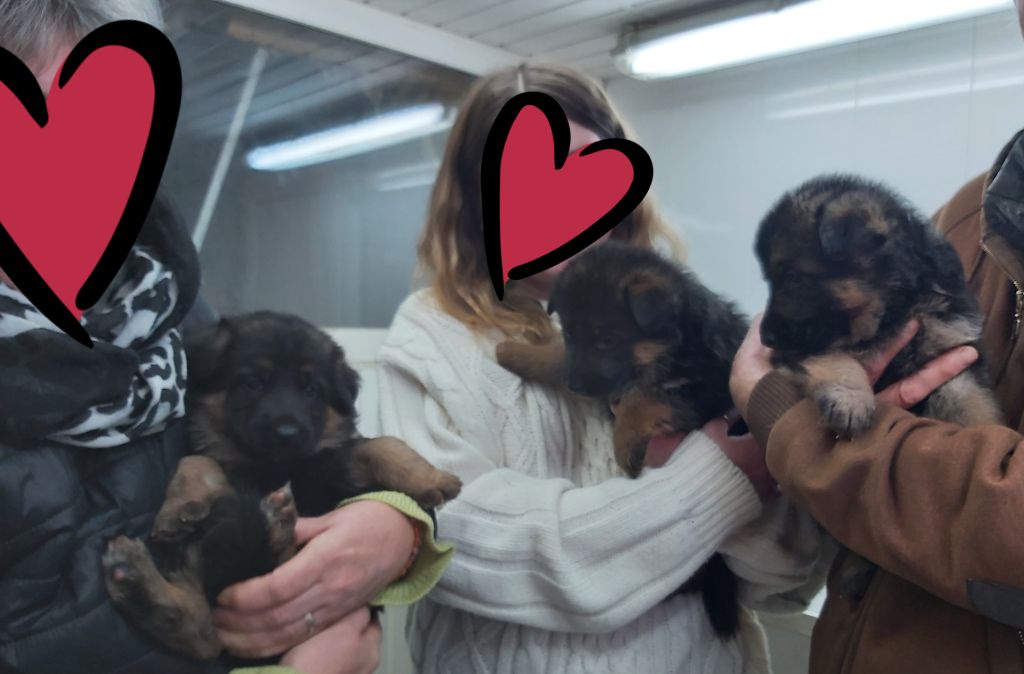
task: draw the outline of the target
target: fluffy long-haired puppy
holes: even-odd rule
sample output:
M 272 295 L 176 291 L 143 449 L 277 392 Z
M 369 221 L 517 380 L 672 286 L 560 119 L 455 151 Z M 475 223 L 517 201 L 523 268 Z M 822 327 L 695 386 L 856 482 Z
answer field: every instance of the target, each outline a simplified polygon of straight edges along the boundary
M 228 585 L 266 573 L 295 554 L 295 517 L 325 514 L 346 498 L 377 489 L 403 491 L 425 507 L 435 507 L 456 496 L 461 486 L 457 477 L 436 469 L 397 438 L 362 438 L 356 430 L 355 402 L 359 381 L 340 348 L 329 336 L 296 316 L 261 311 L 223 320 L 186 343 L 189 372 L 187 404 L 195 455 L 184 457 L 171 481 L 147 543 L 120 537 L 110 542 L 104 561 L 107 589 L 115 604 L 140 628 L 171 650 L 199 659 L 216 658 L 222 650 L 211 620 L 210 602 Z
M 633 478 L 642 470 L 649 440 L 657 435 L 694 430 L 733 407 L 728 385 L 732 359 L 746 332 L 748 324 L 732 304 L 704 287 L 691 272 L 648 250 L 614 241 L 593 246 L 573 259 L 557 279 L 547 308 L 561 319 L 562 337 L 551 344 L 535 345 L 509 341 L 497 345 L 498 363 L 526 379 L 569 388 L 573 392 L 606 402 L 615 410 L 614 449 L 618 464 Z M 727 639 L 735 634 L 739 620 L 736 578 L 716 553 L 682 589 L 699 592 L 717 636 Z
M 851 437 L 871 425 L 875 411 L 874 390 L 860 364 L 885 348 L 911 318 L 919 318 L 921 326 L 913 341 L 893 360 L 877 384 L 878 389 L 914 373 L 939 354 L 963 344 L 980 348 L 982 319 L 954 250 L 908 202 L 884 186 L 852 176 L 837 175 L 815 178 L 784 195 L 761 221 L 755 248 L 771 291 L 761 328 L 762 343 L 773 349 L 775 362 L 789 370 L 817 403 L 826 424 L 841 437 Z M 913 410 L 921 415 L 967 425 L 1001 422 L 1001 415 L 990 390 L 984 360 L 980 358 L 973 366 L 931 394 Z
M 912 342 L 896 356 L 875 386 L 879 389 L 916 372 L 933 358 L 954 347 L 968 344 L 980 349 L 982 319 L 964 277 L 960 261 L 950 244 L 905 200 L 882 185 L 853 176 L 831 175 L 813 179 L 782 196 L 761 222 L 755 248 L 771 293 L 761 328 L 762 342 L 773 350 L 775 364 L 786 370 L 816 403 L 824 423 L 840 438 L 850 438 L 871 426 L 875 411 L 874 389 L 860 364 L 887 347 L 911 318 L 920 319 L 920 328 Z M 983 357 L 961 374 L 939 388 L 914 408 L 916 414 L 965 425 L 1001 423 L 1001 414 L 990 389 Z M 851 563 L 842 565 L 840 582 L 845 594 L 855 598 L 863 595 L 875 567 L 865 560 L 850 555 Z

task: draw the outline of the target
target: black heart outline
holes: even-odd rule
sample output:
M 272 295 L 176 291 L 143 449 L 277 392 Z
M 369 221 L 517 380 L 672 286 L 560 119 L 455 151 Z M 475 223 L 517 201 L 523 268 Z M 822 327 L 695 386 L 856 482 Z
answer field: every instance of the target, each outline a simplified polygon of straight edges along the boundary
M 94 305 L 104 293 L 118 272 L 138 237 L 153 200 L 165 167 L 179 114 L 182 89 L 180 61 L 170 40 L 157 27 L 138 21 L 126 20 L 106 24 L 89 33 L 73 48 L 62 66 L 57 86 L 63 88 L 86 59 L 98 49 L 109 46 L 122 46 L 140 55 L 151 69 L 154 86 L 153 116 L 138 172 L 120 219 L 107 246 L 76 296 L 75 306 L 83 311 Z M 42 278 L 0 221 L 0 266 L 29 301 L 61 330 L 91 349 L 94 344 L 85 329 Z M 32 71 L 12 53 L 0 46 L 0 82 L 16 96 L 39 127 L 44 128 L 48 122 L 46 99 Z
M 499 112 L 485 142 L 481 168 L 481 193 L 484 245 L 491 280 L 499 301 L 504 297 L 500 234 L 500 167 L 506 141 L 512 126 L 522 109 L 528 106 L 536 107 L 544 114 L 552 131 L 555 169 L 561 170 L 568 158 L 570 137 L 567 117 L 558 102 L 548 94 L 530 91 L 518 94 L 510 99 Z M 623 154 L 633 167 L 633 180 L 627 191 L 607 213 L 567 242 L 535 259 L 511 268 L 508 273 L 509 279 L 522 279 L 550 268 L 572 257 L 601 238 L 639 205 L 649 190 L 653 179 L 653 164 L 649 155 L 638 143 L 622 138 L 601 139 L 580 151 L 581 157 L 607 150 L 615 150 Z

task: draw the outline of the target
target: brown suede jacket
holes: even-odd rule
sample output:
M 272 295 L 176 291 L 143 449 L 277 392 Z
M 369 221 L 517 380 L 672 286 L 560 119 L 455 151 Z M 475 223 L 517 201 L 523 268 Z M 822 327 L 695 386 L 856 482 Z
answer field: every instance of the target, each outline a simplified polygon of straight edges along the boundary
M 857 603 L 837 592 L 830 577 L 828 598 L 813 633 L 810 662 L 811 674 L 926 674 L 1024 673 L 1024 450 L 1024 401 L 1024 340 L 1019 337 L 1024 288 L 1024 138 L 1022 133 L 1006 147 L 991 171 L 967 184 L 936 216 L 936 223 L 957 249 L 970 283 L 986 315 L 983 341 L 994 384 L 1009 426 L 965 428 L 916 416 L 891 406 L 881 406 L 875 426 L 852 442 L 839 442 L 819 424 L 817 409 L 777 372 L 765 377 L 753 392 L 747 414 L 751 430 L 766 447 L 768 468 L 786 493 L 815 517 L 838 541 L 880 566 L 863 598 Z M 846 557 L 841 552 L 831 568 L 833 578 Z

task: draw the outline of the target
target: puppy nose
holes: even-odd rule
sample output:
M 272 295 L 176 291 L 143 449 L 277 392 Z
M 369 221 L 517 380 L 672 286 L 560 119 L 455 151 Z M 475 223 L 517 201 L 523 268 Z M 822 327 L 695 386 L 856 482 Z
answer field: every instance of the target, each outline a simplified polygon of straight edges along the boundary
M 300 433 L 299 427 L 295 424 L 285 422 L 287 423 L 282 423 L 276 426 L 275 432 L 281 439 L 292 439 Z

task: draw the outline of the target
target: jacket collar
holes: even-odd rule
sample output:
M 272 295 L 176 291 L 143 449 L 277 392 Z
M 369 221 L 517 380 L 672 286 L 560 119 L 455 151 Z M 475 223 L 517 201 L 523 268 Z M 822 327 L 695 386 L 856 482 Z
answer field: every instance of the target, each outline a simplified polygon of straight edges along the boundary
M 1024 286 L 1024 130 L 1005 147 L 991 170 L 983 202 L 983 214 L 981 232 L 981 246 L 1016 284 Z

